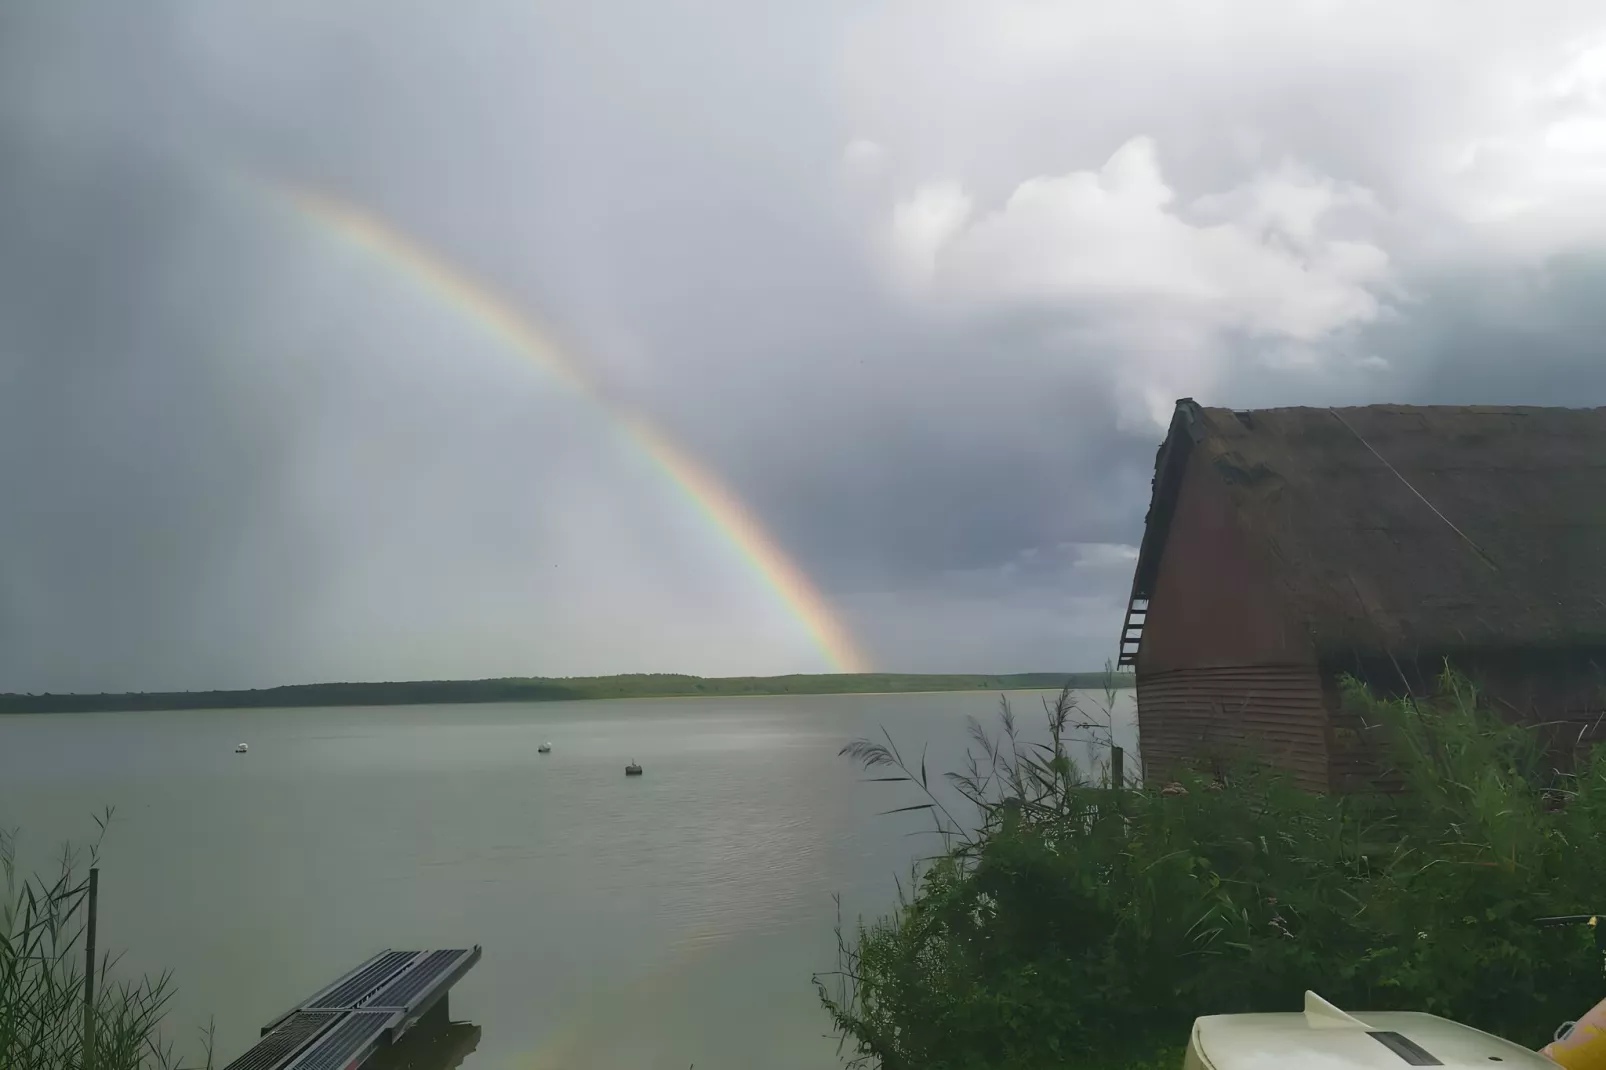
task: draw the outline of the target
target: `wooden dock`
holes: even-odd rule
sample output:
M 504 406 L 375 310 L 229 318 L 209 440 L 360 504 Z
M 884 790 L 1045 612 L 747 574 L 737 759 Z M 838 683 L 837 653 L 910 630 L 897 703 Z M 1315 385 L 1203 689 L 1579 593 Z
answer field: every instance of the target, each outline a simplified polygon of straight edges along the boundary
M 481 947 L 428 951 L 385 950 L 348 972 L 263 1026 L 259 1042 L 227 1066 L 224 1070 L 356 1070 L 378 1052 L 389 1047 L 433 1009 L 444 1015 L 449 989 L 481 958 Z

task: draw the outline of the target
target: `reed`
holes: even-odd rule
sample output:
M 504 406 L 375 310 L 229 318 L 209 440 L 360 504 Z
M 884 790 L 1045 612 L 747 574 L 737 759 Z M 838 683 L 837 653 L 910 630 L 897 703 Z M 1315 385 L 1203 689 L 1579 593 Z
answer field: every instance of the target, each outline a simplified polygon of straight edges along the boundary
M 118 976 L 118 955 L 104 953 L 96 961 L 93 1009 L 85 1014 L 85 939 L 88 887 L 83 861 L 94 867 L 111 815 L 110 809 L 95 819 L 100 833 L 85 851 L 64 847 L 53 875 L 21 875 L 16 864 L 16 832 L 0 830 L 0 1001 L 0 1065 L 11 1070 L 173 1070 L 181 1068 L 170 1045 L 163 1045 L 158 1030 L 172 994 L 171 974 L 131 979 Z M 92 1027 L 93 1045 L 86 1063 L 86 1024 Z M 204 1065 L 211 1067 L 209 1035 Z

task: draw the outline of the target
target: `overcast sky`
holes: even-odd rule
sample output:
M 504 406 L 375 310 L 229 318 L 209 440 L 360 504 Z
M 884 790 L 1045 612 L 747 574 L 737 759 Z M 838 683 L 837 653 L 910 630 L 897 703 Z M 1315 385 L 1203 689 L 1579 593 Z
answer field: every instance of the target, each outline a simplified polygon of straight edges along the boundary
M 1503 0 L 1082 3 L 588 0 L 577 4 L 0 0 L 0 691 L 261 686 L 293 681 L 673 670 L 717 674 L 825 669 L 800 623 L 606 417 L 407 276 L 291 211 L 274 187 L 310 187 L 381 216 L 548 327 L 612 404 L 638 412 L 731 487 L 814 581 L 877 668 L 919 672 L 1094 668 L 1113 652 L 1162 426 L 1177 396 L 1230 406 L 1380 402 L 1606 403 L 1606 5 Z

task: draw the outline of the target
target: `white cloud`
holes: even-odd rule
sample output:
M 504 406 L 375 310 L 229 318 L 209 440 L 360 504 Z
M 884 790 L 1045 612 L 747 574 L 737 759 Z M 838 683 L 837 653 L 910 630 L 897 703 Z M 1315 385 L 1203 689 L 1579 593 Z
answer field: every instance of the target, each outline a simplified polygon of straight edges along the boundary
M 1504 244 L 1507 250 L 1527 257 L 1606 241 L 1606 35 L 1590 41 L 1573 43 L 1559 56 L 1514 75 L 1505 85 L 1500 104 L 1477 135 L 1465 142 L 1449 172 L 1448 203 L 1461 219 Z
M 1130 569 L 1139 557 L 1139 547 L 1118 543 L 1083 543 L 1073 544 L 1078 553 L 1074 566 L 1078 568 L 1107 568 Z
M 885 194 L 875 229 L 894 234 L 898 285 L 914 289 L 946 324 L 1002 319 L 1053 340 L 1073 368 L 1110 377 L 1125 421 L 1162 420 L 1181 393 L 1220 399 L 1261 365 L 1324 383 L 1378 376 L 1398 363 L 1359 344 L 1359 334 L 1382 319 L 1413 314 L 1411 295 L 1466 273 L 1520 280 L 1560 253 L 1606 249 L 1606 6 L 1575 0 L 1512 5 L 1496 0 L 1429 0 L 1404 8 L 1377 0 L 1236 0 L 1220 6 L 1160 0 L 1126 8 L 1089 2 L 896 0 L 857 21 L 835 64 L 847 122 L 873 130 L 896 159 L 903 197 Z
M 1171 206 L 1175 196 L 1161 175 L 1153 142 L 1139 137 L 1119 148 L 1098 172 L 1084 171 L 1023 182 L 1003 205 L 939 245 L 933 279 L 945 298 L 994 302 L 1147 301 L 1219 328 L 1310 341 L 1376 316 L 1379 302 L 1370 287 L 1386 279 L 1388 257 L 1373 244 L 1330 236 L 1319 229 L 1336 201 L 1332 182 L 1287 175 L 1256 177 L 1249 185 L 1198 205 L 1220 220 L 1195 222 Z
M 942 250 L 964 226 L 972 210 L 970 198 L 957 183 L 945 182 L 925 186 L 893 208 L 890 236 L 894 270 L 898 281 L 915 286 L 929 285 L 937 269 L 937 259 Z
M 845 147 L 840 163 L 841 176 L 850 183 L 861 184 L 873 181 L 884 174 L 887 163 L 887 151 L 881 144 L 867 138 L 860 137 L 853 140 Z
M 1199 177 L 1220 189 L 1288 155 L 1311 161 L 1321 172 L 1360 181 L 1426 231 L 1450 221 L 1476 225 L 1499 221 L 1541 229 L 1548 244 L 1606 239 L 1606 120 L 1606 8 L 1591 0 L 1541 0 L 1518 6 L 1499 0 L 1428 0 L 1404 7 L 1379 0 L 1237 0 L 1213 5 L 1167 0 L 1124 6 L 1079 1 L 1000 0 L 980 6 L 959 0 L 896 0 L 861 18 L 845 37 L 838 63 L 843 101 L 855 123 L 871 123 L 911 166 L 956 177 L 990 195 L 1144 132 L 1155 137 L 1191 195 Z M 1554 221 L 1558 215 L 1583 228 L 1569 232 Z
M 973 216 L 970 198 L 957 183 L 926 186 L 894 207 L 890 224 L 904 283 L 916 284 L 934 312 L 975 316 L 1025 310 L 1074 327 L 1070 336 L 1083 351 L 1119 361 L 1119 386 L 1162 424 L 1177 394 L 1210 385 L 1228 334 L 1248 337 L 1261 347 L 1263 359 L 1278 364 L 1319 362 L 1322 345 L 1340 332 L 1375 321 L 1390 277 L 1388 254 L 1363 236 L 1379 214 L 1374 197 L 1352 184 L 1339 183 L 1289 163 L 1230 190 L 1182 206 L 1162 174 L 1154 141 L 1139 136 L 1123 145 L 1097 169 L 1024 180 L 997 209 Z

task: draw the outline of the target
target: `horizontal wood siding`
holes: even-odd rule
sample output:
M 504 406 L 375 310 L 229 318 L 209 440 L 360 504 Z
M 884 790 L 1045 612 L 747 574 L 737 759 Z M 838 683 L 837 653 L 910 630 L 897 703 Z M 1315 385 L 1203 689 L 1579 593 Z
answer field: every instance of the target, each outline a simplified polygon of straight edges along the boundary
M 1155 780 L 1180 767 L 1209 765 L 1251 751 L 1294 774 L 1302 788 L 1324 792 L 1329 789 L 1327 716 L 1320 677 L 1314 665 L 1290 666 L 1265 665 L 1182 669 L 1158 673 L 1139 672 L 1137 679 L 1140 746 L 1146 778 Z

